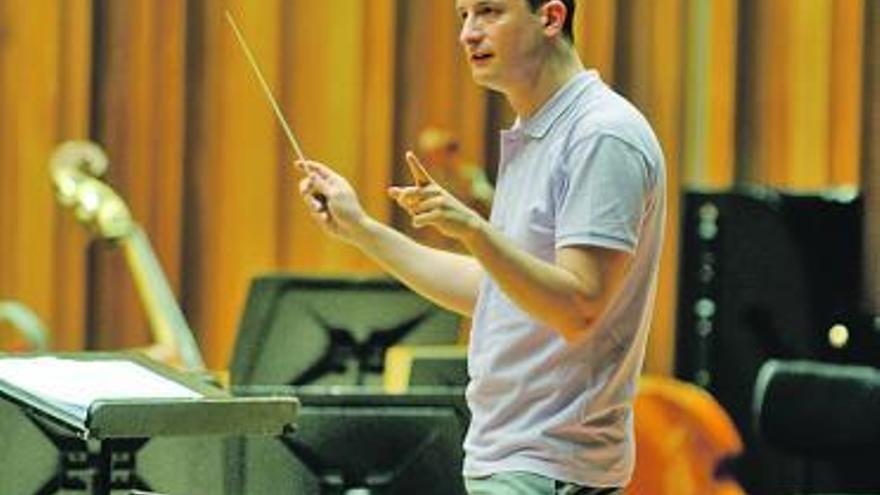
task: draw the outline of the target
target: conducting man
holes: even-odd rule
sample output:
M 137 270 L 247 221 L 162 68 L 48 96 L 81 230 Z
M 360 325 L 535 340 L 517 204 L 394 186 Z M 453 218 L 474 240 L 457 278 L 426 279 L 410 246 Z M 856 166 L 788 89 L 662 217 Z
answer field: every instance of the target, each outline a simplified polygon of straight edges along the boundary
M 467 252 L 461 255 L 427 248 L 366 215 L 348 181 L 316 161 L 300 163 L 306 174 L 299 187 L 315 218 L 327 231 L 356 246 L 405 284 L 441 305 L 474 318 L 469 348 L 467 400 L 473 416 L 465 441 L 464 481 L 470 494 L 617 494 L 630 480 L 634 463 L 632 402 L 643 359 L 653 305 L 665 212 L 665 179 L 663 153 L 648 123 L 630 103 L 606 86 L 595 71 L 585 70 L 574 48 L 571 28 L 575 6 L 573 0 L 456 0 L 462 23 L 460 40 L 476 83 L 504 94 L 519 118 L 510 130 L 502 131 L 498 180 L 491 216 L 488 222 L 432 180 L 412 153 L 406 156 L 417 183 L 388 189 L 392 198 L 409 213 L 415 227 L 431 227 L 461 242 Z

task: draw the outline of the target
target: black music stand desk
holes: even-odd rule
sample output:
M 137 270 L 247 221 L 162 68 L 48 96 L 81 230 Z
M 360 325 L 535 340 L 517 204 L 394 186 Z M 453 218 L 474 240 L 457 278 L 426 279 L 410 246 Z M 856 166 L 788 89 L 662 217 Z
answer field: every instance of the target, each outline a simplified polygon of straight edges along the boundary
M 15 404 L 46 436 L 59 451 L 58 471 L 35 493 L 45 495 L 65 490 L 102 495 L 110 495 L 114 490 L 151 489 L 136 473 L 136 454 L 151 438 L 161 436 L 221 435 L 279 436 L 292 430 L 300 402 L 292 396 L 254 397 L 236 397 L 194 375 L 184 373 L 134 353 L 0 354 L 0 399 Z

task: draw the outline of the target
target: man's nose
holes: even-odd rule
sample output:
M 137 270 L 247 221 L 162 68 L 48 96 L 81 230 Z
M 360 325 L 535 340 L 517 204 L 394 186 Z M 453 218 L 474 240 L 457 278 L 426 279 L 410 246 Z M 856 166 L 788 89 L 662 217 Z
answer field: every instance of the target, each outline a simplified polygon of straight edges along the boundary
M 466 48 L 478 44 L 484 35 L 483 29 L 473 21 L 473 17 L 470 17 L 463 22 L 459 37 L 460 44 Z

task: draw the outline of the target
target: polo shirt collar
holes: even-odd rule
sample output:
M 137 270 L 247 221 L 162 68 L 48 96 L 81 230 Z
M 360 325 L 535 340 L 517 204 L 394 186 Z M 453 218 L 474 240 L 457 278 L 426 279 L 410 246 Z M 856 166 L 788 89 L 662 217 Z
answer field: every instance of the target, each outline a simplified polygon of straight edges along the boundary
M 544 137 L 552 126 L 564 112 L 591 83 L 599 79 L 598 73 L 594 70 L 580 72 L 563 85 L 541 108 L 538 112 L 529 119 L 521 122 L 517 119 L 514 129 L 518 129 L 529 137 L 536 139 Z

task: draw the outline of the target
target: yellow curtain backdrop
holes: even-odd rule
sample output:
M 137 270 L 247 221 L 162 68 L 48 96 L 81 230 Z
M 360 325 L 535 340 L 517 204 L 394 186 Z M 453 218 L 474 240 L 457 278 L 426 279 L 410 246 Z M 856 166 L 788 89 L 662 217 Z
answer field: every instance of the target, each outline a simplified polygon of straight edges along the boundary
M 41 0 L 32 2 L 0 1 L 0 149 L 0 299 L 15 299 L 31 307 L 47 325 L 58 330 L 53 336 L 54 347 L 61 349 L 80 349 L 86 344 L 85 235 L 66 212 L 55 206 L 48 176 L 48 159 L 56 142 L 63 139 L 83 137 L 88 134 L 90 115 L 91 2 L 87 0 L 56 1 Z M 0 326 L 0 343 L 9 338 L 8 329 Z
M 447 127 L 461 136 L 464 156 L 491 166 L 497 154 L 496 132 L 512 118 L 504 101 L 474 86 L 457 43 L 458 24 L 451 0 L 337 0 L 329 18 L 325 5 L 309 0 L 128 0 L 0 0 L 0 263 L 0 296 L 28 303 L 52 328 L 57 349 L 112 348 L 146 343 L 149 331 L 122 255 L 103 243 L 87 244 L 87 234 L 53 200 L 47 173 L 48 156 L 59 141 L 75 137 L 95 139 L 107 149 L 111 160 L 110 182 L 125 197 L 147 232 L 213 368 L 226 367 L 250 278 L 261 272 L 276 270 L 343 273 L 376 271 L 375 266 L 352 249 L 319 233 L 298 199 L 292 153 L 222 15 L 228 7 L 237 18 L 308 157 L 328 162 L 353 181 L 369 211 L 384 221 L 396 218 L 384 187 L 407 178 L 401 157 L 426 125 Z M 668 373 L 673 367 L 680 186 L 724 187 L 743 182 L 807 189 L 859 183 L 860 167 L 877 161 L 864 123 L 876 121 L 876 96 L 862 90 L 871 35 L 877 37 L 876 6 L 863 0 L 581 0 L 576 21 L 579 51 L 612 85 L 635 102 L 651 120 L 666 150 L 670 205 L 657 314 L 646 363 L 650 371 Z
M 188 272 L 184 287 L 185 307 L 211 367 L 222 368 L 228 361 L 238 316 L 250 276 L 277 267 L 277 245 L 280 184 L 290 160 L 272 113 L 224 17 L 224 9 L 229 8 L 238 21 L 275 93 L 279 93 L 281 50 L 281 1 L 229 2 L 202 1 L 191 3 L 188 63 L 190 83 L 187 102 L 188 161 L 185 181 L 186 231 L 193 234 L 184 245 L 184 255 Z
M 160 4 L 147 0 L 125 1 L 95 0 L 95 24 L 92 138 L 105 148 L 110 162 L 108 181 L 126 201 L 135 219 L 148 233 L 173 288 L 179 289 L 181 277 L 182 190 L 184 166 L 184 134 L 186 2 L 182 0 L 164 1 Z M 142 313 L 140 300 L 121 251 L 100 240 L 93 245 L 89 290 L 89 327 L 92 332 L 91 345 L 101 348 L 118 348 L 145 344 L 150 341 L 149 330 Z
M 841 185 L 857 185 L 861 158 L 862 57 L 865 3 L 861 0 L 815 0 L 807 2 L 790 2 L 786 0 L 750 1 L 744 21 L 753 44 L 743 58 L 746 84 L 746 100 L 741 103 L 746 117 L 741 124 L 745 137 L 739 142 L 744 178 L 750 182 L 806 190 Z
M 710 188 L 730 188 L 734 180 L 735 141 L 736 135 L 737 28 L 738 12 L 736 0 L 715 0 L 711 2 L 688 0 L 685 4 L 685 55 L 682 148 L 682 185 Z
M 592 0 L 587 4 L 578 4 L 578 9 L 574 20 L 575 42 L 585 64 L 599 71 L 606 83 L 613 84 L 614 80 L 617 27 L 617 0 Z

